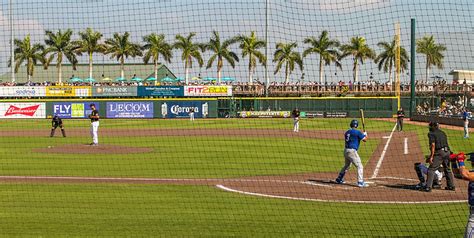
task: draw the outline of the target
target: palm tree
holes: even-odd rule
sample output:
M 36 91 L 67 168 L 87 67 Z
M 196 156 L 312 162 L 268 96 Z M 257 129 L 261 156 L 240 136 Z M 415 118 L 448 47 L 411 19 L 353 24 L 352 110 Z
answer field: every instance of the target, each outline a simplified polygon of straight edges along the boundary
M 58 82 L 61 83 L 62 81 L 62 62 L 64 56 L 72 65 L 74 70 L 76 69 L 76 65 L 78 62 L 75 53 L 74 53 L 77 47 L 71 42 L 72 30 L 68 29 L 64 33 L 59 29 L 56 34 L 48 30 L 45 32 L 47 39 L 44 41 L 47 47 L 44 51 L 44 55 L 50 55 L 46 59 L 44 66 L 46 70 L 54 58 L 56 57 L 56 66 L 58 70 Z
M 171 63 L 172 53 L 172 46 L 165 41 L 165 36 L 162 34 L 158 35 L 154 33 L 142 37 L 146 43 L 143 47 L 143 49 L 148 51 L 144 55 L 144 63 L 147 64 L 152 57 L 154 65 L 154 77 L 157 78 L 159 56 L 162 55 L 165 61 Z
M 126 58 L 131 57 L 142 56 L 141 48 L 138 44 L 131 42 L 129 38 L 130 36 L 129 32 L 125 32 L 122 36 L 118 33 L 114 33 L 113 38 L 110 38 L 105 41 L 106 47 L 105 54 L 111 54 L 111 59 L 115 58 L 116 60 L 120 62 L 121 68 L 121 78 L 124 78 L 124 63 Z
M 258 50 L 266 46 L 266 42 L 258 39 L 254 31 L 253 30 L 249 36 L 242 35 L 238 37 L 240 43 L 240 47 L 242 50 L 242 57 L 249 56 L 249 63 L 248 67 L 249 73 L 249 83 L 253 83 L 253 74 L 257 65 L 257 60 L 264 66 L 266 67 L 266 63 L 267 59 L 263 53 Z
M 104 44 L 99 43 L 100 40 L 103 35 L 99 32 L 97 32 L 90 28 L 88 28 L 83 32 L 79 32 L 80 40 L 72 42 L 77 46 L 76 53 L 79 55 L 83 55 L 81 54 L 87 52 L 87 53 L 89 57 L 89 78 L 92 78 L 93 69 L 93 53 L 97 52 L 100 53 L 105 52 L 106 48 Z
M 281 43 L 281 42 L 276 45 L 276 52 L 275 50 L 273 62 L 277 62 L 276 71 L 275 69 L 274 74 L 277 74 L 283 65 L 284 63 L 285 65 L 285 83 L 289 83 L 289 76 L 294 69 L 296 64 L 299 66 L 300 70 L 303 70 L 303 63 L 302 58 L 299 52 L 296 52 L 292 50 L 297 47 L 297 43 L 296 42 L 288 43 Z
M 342 45 L 340 48 L 342 52 L 341 59 L 346 57 L 350 55 L 353 56 L 354 61 L 353 65 L 353 75 L 354 83 L 358 81 L 358 70 L 359 60 L 362 65 L 366 59 L 374 59 L 376 55 L 374 51 L 366 44 L 366 42 L 365 38 L 361 37 L 352 37 L 350 43 L 348 44 Z
M 416 41 L 417 48 L 416 52 L 419 53 L 424 54 L 426 57 L 426 80 L 428 80 L 429 72 L 431 66 L 437 66 L 438 70 L 443 68 L 443 61 L 444 57 L 443 52 L 447 49 L 444 45 L 440 44 L 436 44 L 433 35 L 429 36 L 426 36 Z
M 14 51 L 15 55 L 15 73 L 17 73 L 20 66 L 26 61 L 27 70 L 27 74 L 28 84 L 30 84 L 34 71 L 34 66 L 39 62 L 44 62 L 43 52 L 44 48 L 41 44 L 35 44 L 31 45 L 30 36 L 29 33 L 23 40 L 15 39 L 14 41 L 15 47 Z M 11 61 L 9 61 L 9 66 L 11 66 Z
M 180 35 L 176 35 L 176 41 L 173 45 L 173 47 L 182 51 L 181 57 L 182 59 L 185 63 L 185 83 L 188 84 L 188 82 L 189 68 L 193 68 L 192 67 L 193 58 L 196 59 L 200 66 L 200 68 L 203 64 L 203 60 L 201 54 L 201 44 L 192 42 L 192 38 L 197 34 L 193 32 L 194 33 L 190 33 L 187 37 L 184 37 Z
M 340 68 L 342 67 L 338 59 L 340 54 L 337 48 L 341 44 L 336 40 L 331 40 L 328 35 L 328 31 L 323 31 L 318 38 L 314 37 L 309 37 L 304 40 L 304 43 L 311 45 L 303 52 L 303 57 L 307 56 L 314 53 L 319 55 L 319 78 L 320 84 L 323 84 L 323 65 L 329 65 L 333 62 L 335 62 L 336 66 Z
M 391 85 L 393 81 L 392 78 L 392 72 L 396 62 L 397 50 L 396 40 L 395 36 L 391 43 L 383 41 L 376 44 L 383 50 L 375 59 L 375 63 L 378 63 L 378 69 L 389 73 L 389 81 Z M 408 60 L 409 62 L 408 55 L 406 49 L 400 46 L 400 67 L 401 73 L 408 69 Z
M 221 41 L 218 31 L 213 31 L 213 34 L 209 42 L 209 43 L 203 45 L 203 51 L 209 50 L 213 52 L 213 55 L 209 59 L 206 67 L 207 69 L 211 68 L 215 60 L 217 59 L 217 73 L 218 83 L 221 84 L 221 71 L 223 67 L 224 59 L 234 68 L 235 66 L 235 61 L 239 62 L 239 59 L 236 53 L 229 50 L 230 46 L 238 41 L 238 37 L 234 37 L 230 39 L 224 40 L 226 41 Z

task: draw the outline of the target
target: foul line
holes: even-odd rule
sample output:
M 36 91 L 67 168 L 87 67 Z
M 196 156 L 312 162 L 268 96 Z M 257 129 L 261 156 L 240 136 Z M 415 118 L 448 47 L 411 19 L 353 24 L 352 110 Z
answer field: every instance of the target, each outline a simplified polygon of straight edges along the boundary
M 376 178 L 378 174 L 383 161 L 388 148 L 390 142 L 392 138 L 392 137 L 397 125 L 395 124 L 384 147 L 380 157 L 377 163 L 372 176 L 371 175 L 371 179 L 372 179 Z
M 408 154 L 408 138 L 405 137 L 404 140 L 404 153 L 405 155 Z
M 247 192 L 234 189 L 218 184 L 216 187 L 226 191 L 240 194 L 256 196 L 270 198 L 275 198 L 292 200 L 305 201 L 320 202 L 343 203 L 347 203 L 370 204 L 434 204 L 457 203 L 463 203 L 468 200 L 463 200 L 441 201 L 418 201 L 414 202 L 392 201 L 369 201 L 347 200 L 328 200 L 320 199 L 304 198 L 294 197 L 275 195 L 264 194 L 251 192 Z

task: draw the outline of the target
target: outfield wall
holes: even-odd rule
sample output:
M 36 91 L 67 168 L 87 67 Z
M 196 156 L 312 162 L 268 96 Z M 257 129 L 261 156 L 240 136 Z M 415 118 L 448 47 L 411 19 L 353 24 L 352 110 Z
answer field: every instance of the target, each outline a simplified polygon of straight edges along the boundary
M 228 107 L 232 116 L 240 118 L 241 112 L 256 111 L 291 111 L 296 108 L 303 112 L 303 116 L 310 117 L 359 117 L 359 109 L 364 109 L 366 117 L 390 118 L 397 112 L 397 98 L 393 97 L 361 98 L 339 97 L 325 98 L 247 98 L 223 99 L 219 100 L 219 114 L 222 114 L 222 110 Z
M 64 118 L 70 118 L 85 119 L 90 114 L 89 105 L 92 103 L 96 104 L 102 118 L 188 118 L 190 109 L 194 109 L 196 118 L 207 118 L 248 117 L 288 117 L 288 113 L 295 108 L 300 109 L 302 117 L 314 118 L 323 117 L 359 117 L 359 109 L 364 109 L 366 117 L 390 118 L 397 110 L 397 99 L 393 97 L 377 98 L 159 98 L 137 99 L 68 99 L 4 100 L 0 105 L 0 118 L 46 118 L 56 114 Z
M 51 118 L 55 113 L 62 118 L 73 119 L 87 119 L 91 111 L 89 105 L 94 102 L 102 118 L 120 119 L 129 118 L 188 118 L 192 107 L 195 113 L 195 118 L 217 118 L 217 99 L 150 99 L 146 100 L 120 99 L 111 99 L 107 100 L 101 99 L 91 99 L 83 100 L 65 99 L 63 100 L 32 100 L 28 101 L 8 100 L 0 103 L 0 118 L 8 119 L 27 118 Z

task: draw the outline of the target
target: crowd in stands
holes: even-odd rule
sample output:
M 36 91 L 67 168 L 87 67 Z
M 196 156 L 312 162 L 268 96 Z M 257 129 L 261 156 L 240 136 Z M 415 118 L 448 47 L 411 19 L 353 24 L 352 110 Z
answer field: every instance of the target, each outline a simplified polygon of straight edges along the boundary
M 462 115 L 463 109 L 464 109 L 464 105 L 465 97 L 463 96 L 458 96 L 458 97 L 447 99 L 444 97 L 441 98 L 441 102 L 439 107 L 434 107 L 436 108 L 431 107 L 432 102 L 431 104 L 428 100 L 418 105 L 416 109 L 417 114 L 422 115 L 435 115 L 439 116 L 450 117 Z

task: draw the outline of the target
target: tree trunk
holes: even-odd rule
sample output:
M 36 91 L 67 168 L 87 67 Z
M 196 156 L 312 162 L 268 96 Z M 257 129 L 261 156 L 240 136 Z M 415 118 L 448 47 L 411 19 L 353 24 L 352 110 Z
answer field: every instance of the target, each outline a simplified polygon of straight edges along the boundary
M 223 60 L 219 58 L 218 61 L 217 69 L 217 73 L 218 81 L 217 81 L 220 86 L 221 82 L 221 72 L 223 61 Z
M 62 71 L 61 64 L 62 66 L 61 62 L 58 62 L 58 66 L 57 64 L 58 70 L 58 81 L 60 85 L 62 82 Z
M 356 60 L 354 63 L 354 70 L 353 68 L 354 72 L 354 78 L 353 82 L 354 81 L 353 83 L 356 83 L 358 80 L 358 63 Z
M 425 80 L 426 78 L 426 83 L 428 83 L 429 73 L 429 63 L 428 58 L 427 56 L 426 65 L 426 75 Z
M 28 74 L 28 84 L 30 87 L 31 83 L 31 76 L 29 72 Z
M 123 55 L 120 59 L 121 69 L 121 78 L 124 78 L 124 57 Z
M 252 76 L 253 75 L 252 68 L 252 62 L 251 64 L 252 60 L 252 56 L 253 58 L 252 54 L 249 54 L 249 68 L 248 66 L 249 72 L 249 84 L 252 84 L 253 81 Z
M 93 73 L 92 69 L 93 65 L 92 67 L 93 62 L 92 53 L 89 53 L 89 78 L 92 78 L 92 71 Z M 92 85 L 92 80 L 91 83 Z
M 157 77 L 157 73 L 158 69 L 157 64 L 158 66 L 157 60 L 154 60 L 154 77 L 157 81 L 158 80 Z
M 320 56 L 320 60 L 319 71 L 319 78 L 320 78 L 319 82 L 322 86 L 324 82 L 323 81 L 323 61 L 322 56 Z
M 287 84 L 289 81 L 289 71 L 288 73 L 289 69 L 289 64 L 287 61 L 285 68 L 285 83 Z
M 189 81 L 188 80 L 189 72 L 189 68 L 188 63 L 189 59 L 186 59 L 185 64 L 185 84 L 187 85 Z

